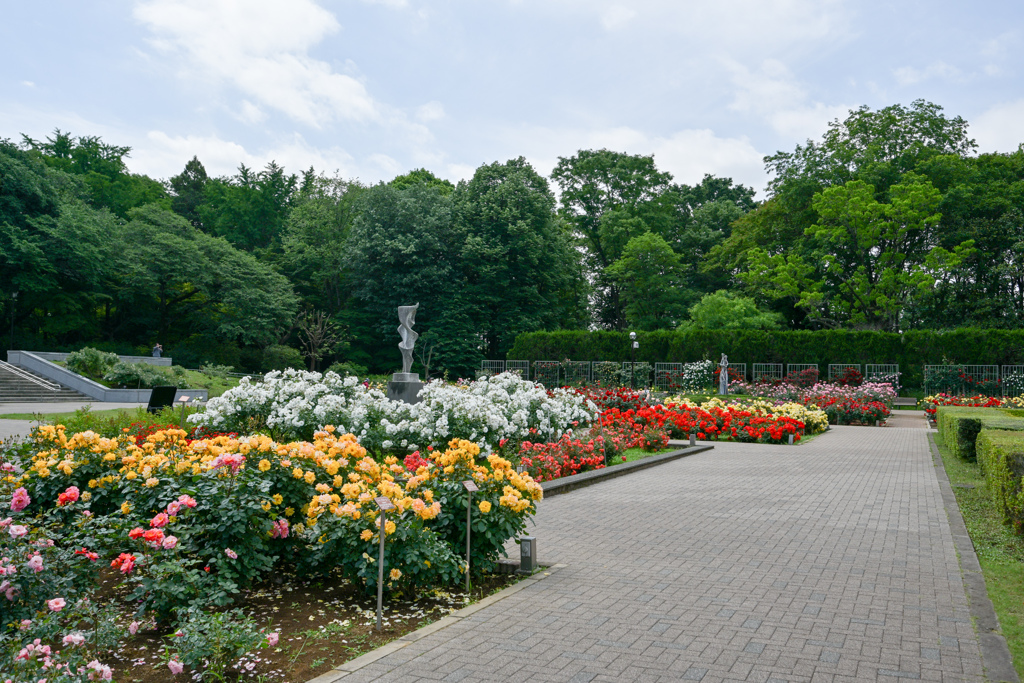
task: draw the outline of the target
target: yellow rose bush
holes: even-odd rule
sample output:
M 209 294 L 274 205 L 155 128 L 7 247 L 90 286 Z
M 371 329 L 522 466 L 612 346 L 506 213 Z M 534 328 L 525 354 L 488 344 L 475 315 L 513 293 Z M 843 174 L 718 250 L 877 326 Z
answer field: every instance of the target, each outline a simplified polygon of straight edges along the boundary
M 316 432 L 312 440 L 280 443 L 261 435 L 189 440 L 182 429 L 161 430 L 137 441 L 134 437 L 104 438 L 90 432 L 68 435 L 61 426 L 37 428 L 31 446 L 2 479 L 8 490 L 24 489 L 30 498 L 29 514 L 59 514 L 68 522 L 66 543 L 88 548 L 116 566 L 133 585 L 141 610 L 169 620 L 182 608 L 205 601 L 226 604 L 237 587 L 256 581 L 283 565 L 325 574 L 340 567 L 344 574 L 370 589 L 376 586 L 380 532 L 386 535 L 385 576 L 389 590 L 455 583 L 464 569 L 467 493 L 460 482 L 471 478 L 481 489 L 473 497 L 473 571 L 493 567 L 507 540 L 523 530 L 542 493 L 539 485 L 496 454 L 483 459 L 475 442 L 453 439 L 446 448 L 412 455 L 403 462 L 390 456 L 378 461 L 370 457 L 353 434 L 339 434 L 330 426 Z M 375 498 L 382 496 L 395 504 L 382 531 Z M 82 495 L 68 496 L 72 486 Z

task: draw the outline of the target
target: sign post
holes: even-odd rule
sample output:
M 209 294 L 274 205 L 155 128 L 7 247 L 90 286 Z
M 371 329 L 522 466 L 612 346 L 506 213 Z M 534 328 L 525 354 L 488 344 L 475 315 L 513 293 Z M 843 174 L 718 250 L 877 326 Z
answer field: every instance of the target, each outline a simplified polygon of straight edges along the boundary
M 376 627 L 378 631 L 382 630 L 383 581 L 384 577 L 385 540 L 386 532 L 386 515 L 387 511 L 395 509 L 395 507 L 391 500 L 385 496 L 381 496 L 374 499 L 380 511 L 380 527 L 379 532 L 380 540 L 378 566 L 378 586 L 376 620 Z
M 466 542 L 466 557 L 467 561 L 466 570 L 466 591 L 469 592 L 471 588 L 470 571 L 471 543 L 471 522 L 472 496 L 473 492 L 478 491 L 478 487 L 473 480 L 466 480 L 461 483 L 467 491 L 467 519 Z

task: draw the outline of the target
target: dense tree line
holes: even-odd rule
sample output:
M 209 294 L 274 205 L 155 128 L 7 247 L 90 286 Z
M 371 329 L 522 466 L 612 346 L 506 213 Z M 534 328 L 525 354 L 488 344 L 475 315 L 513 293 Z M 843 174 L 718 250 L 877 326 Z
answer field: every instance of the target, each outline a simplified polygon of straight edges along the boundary
M 456 186 L 422 169 L 373 186 L 309 170 L 293 175 L 273 162 L 260 171 L 241 166 L 231 177 L 210 177 L 197 157 L 165 182 L 128 171 L 129 148 L 58 131 L 44 140 L 0 141 L 0 297 L 18 332 L 15 346 L 64 350 L 88 344 L 135 353 L 159 341 L 182 363 L 219 362 L 254 371 L 290 365 L 342 362 L 382 373 L 398 366 L 395 307 L 419 302 L 417 354 L 421 372 L 465 375 L 484 358 L 504 357 L 522 332 L 565 329 L 775 328 L 940 329 L 967 326 L 1019 328 L 1024 317 L 1024 151 L 978 155 L 961 117 L 948 118 L 937 105 L 921 101 L 873 111 L 865 107 L 832 124 L 823 138 L 765 158 L 772 177 L 765 200 L 757 201 L 751 189 L 710 175 L 694 186 L 677 183 L 648 156 L 588 149 L 560 159 L 549 183 L 522 158 L 487 164 Z

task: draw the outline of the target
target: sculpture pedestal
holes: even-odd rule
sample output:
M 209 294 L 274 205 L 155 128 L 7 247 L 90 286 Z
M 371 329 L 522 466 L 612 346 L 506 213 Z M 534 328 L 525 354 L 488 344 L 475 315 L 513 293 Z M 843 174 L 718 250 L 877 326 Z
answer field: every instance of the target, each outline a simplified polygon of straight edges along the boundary
M 424 383 L 419 380 L 418 373 L 393 373 L 392 381 L 388 382 L 386 397 L 392 400 L 401 401 L 410 404 L 414 404 L 420 402 L 419 391 L 424 387 Z

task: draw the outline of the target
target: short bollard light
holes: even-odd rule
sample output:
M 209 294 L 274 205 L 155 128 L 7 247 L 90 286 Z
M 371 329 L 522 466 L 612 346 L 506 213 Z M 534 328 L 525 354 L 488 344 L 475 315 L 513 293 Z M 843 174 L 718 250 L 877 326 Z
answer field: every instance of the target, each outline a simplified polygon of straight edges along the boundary
M 383 582 L 384 576 L 385 541 L 386 531 L 386 513 L 396 508 L 391 500 L 385 496 L 375 497 L 375 502 L 380 511 L 380 532 L 379 530 L 380 541 L 378 565 L 378 587 L 376 621 L 376 627 L 379 632 L 382 628 Z
M 788 440 L 788 444 L 791 445 L 795 444 L 794 443 L 794 434 L 789 434 Z
M 689 436 L 689 446 L 696 446 L 696 432 L 691 432 Z
M 536 537 L 528 536 L 522 536 L 520 540 L 521 557 L 520 568 L 517 573 L 531 575 L 537 568 L 537 541 Z
M 467 520 L 466 557 L 467 561 L 466 570 L 466 588 L 467 592 L 471 590 L 470 571 L 470 560 L 471 546 L 470 544 L 471 534 L 472 493 L 479 490 L 474 480 L 466 480 L 461 483 L 468 492 L 467 499 Z

